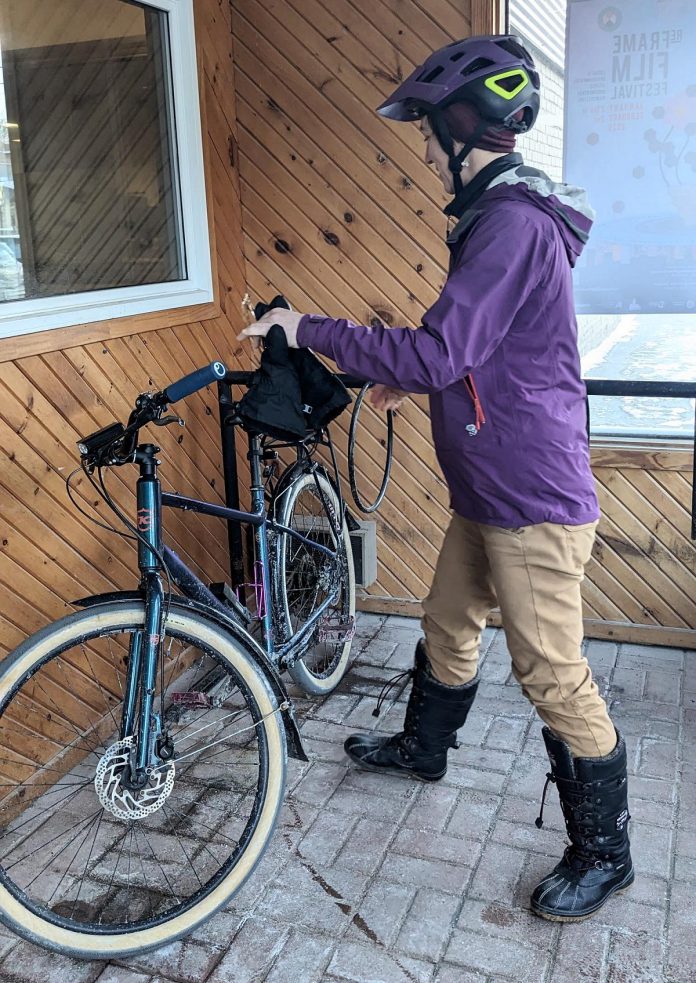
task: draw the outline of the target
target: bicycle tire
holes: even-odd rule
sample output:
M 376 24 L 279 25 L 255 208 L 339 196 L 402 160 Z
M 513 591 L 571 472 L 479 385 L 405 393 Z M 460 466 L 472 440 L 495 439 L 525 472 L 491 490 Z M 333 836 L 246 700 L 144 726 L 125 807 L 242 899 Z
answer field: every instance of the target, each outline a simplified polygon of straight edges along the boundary
M 297 594 L 290 596 L 293 590 L 299 592 L 303 587 L 292 587 L 299 579 L 306 583 L 318 569 L 311 564 L 322 563 L 321 559 L 311 555 L 311 547 L 293 547 L 292 537 L 286 533 L 279 533 L 276 548 L 276 585 L 274 602 L 276 618 L 283 638 L 288 638 L 306 621 L 318 604 L 314 603 L 310 609 L 297 603 Z M 313 497 L 323 514 L 318 523 L 317 539 L 325 545 L 335 546 L 335 536 L 331 530 L 336 529 L 339 519 L 339 501 L 335 490 L 327 475 L 319 469 L 316 473 L 304 470 L 283 487 L 275 503 L 274 512 L 280 524 L 297 530 L 311 539 L 314 530 L 306 528 L 306 523 L 298 522 L 298 501 L 306 491 Z M 315 695 L 326 695 L 336 688 L 345 674 L 352 644 L 352 636 L 342 643 L 336 642 L 331 653 L 329 643 L 317 641 L 316 634 L 310 642 L 308 654 L 288 669 L 291 677 L 305 692 Z M 341 516 L 340 596 L 336 616 L 341 623 L 355 622 L 355 579 L 351 541 L 345 517 Z M 334 515 L 326 516 L 324 502 L 328 503 Z M 297 556 L 304 565 L 302 572 L 297 570 Z
M 39 733 L 38 724 L 42 725 L 44 737 L 55 743 L 60 732 L 79 735 L 77 745 L 73 735 L 67 748 L 37 766 L 52 774 L 49 792 L 37 791 L 38 783 L 16 782 L 0 803 L 0 920 L 19 935 L 40 946 L 79 958 L 111 959 L 148 951 L 188 935 L 225 905 L 246 881 L 262 857 L 274 830 L 285 789 L 286 739 L 276 698 L 263 672 L 243 646 L 215 622 L 177 602 L 171 604 L 163 631 L 167 638 L 179 640 L 192 665 L 186 669 L 197 687 L 202 685 L 196 676 L 210 660 L 219 669 L 222 689 L 210 704 L 218 713 L 215 734 L 223 736 L 211 744 L 203 744 L 211 735 L 197 738 L 202 754 L 189 753 L 193 760 L 186 768 L 181 763 L 188 746 L 180 742 L 182 753 L 175 756 L 174 792 L 179 787 L 187 812 L 169 811 L 165 802 L 146 819 L 160 826 L 145 827 L 145 819 L 131 820 L 129 850 L 132 855 L 134 841 L 142 869 L 143 889 L 136 898 L 142 909 L 142 895 L 156 894 L 142 859 L 149 865 L 150 855 L 142 852 L 141 836 L 146 841 L 170 888 L 170 880 L 163 865 L 171 862 L 155 855 L 148 832 L 161 836 L 153 841 L 158 846 L 173 829 L 186 860 L 194 871 L 201 887 L 197 887 L 183 859 L 179 857 L 173 893 L 178 906 L 166 910 L 161 896 L 166 891 L 163 881 L 151 909 L 158 913 L 142 921 L 118 922 L 124 910 L 131 918 L 130 891 L 139 875 L 136 864 L 129 855 L 126 897 L 122 899 L 124 872 L 120 867 L 128 834 L 124 830 L 120 850 L 112 870 L 104 865 L 103 857 L 90 866 L 99 832 L 104 827 L 103 842 L 115 835 L 113 854 L 121 829 L 110 811 L 102 807 L 103 817 L 91 822 L 96 829 L 80 886 L 86 890 L 93 882 L 101 891 L 110 870 L 111 879 L 106 890 L 96 900 L 80 901 L 80 889 L 74 899 L 61 900 L 50 908 L 37 902 L 35 895 L 42 887 L 30 889 L 15 882 L 25 860 L 33 858 L 41 848 L 40 860 L 52 852 L 45 843 L 23 859 L 13 859 L 32 836 L 32 825 L 38 820 L 37 830 L 43 830 L 50 820 L 39 818 L 52 809 L 60 823 L 70 819 L 67 834 L 75 844 L 80 823 L 61 803 L 72 799 L 71 807 L 79 817 L 82 803 L 73 797 L 96 798 L 98 811 L 101 803 L 91 777 L 92 767 L 91 754 L 99 756 L 108 738 L 100 738 L 101 731 L 82 723 L 87 707 L 94 704 L 93 720 L 101 719 L 106 732 L 115 730 L 103 709 L 116 721 L 110 686 L 115 688 L 115 679 L 107 675 L 105 658 L 100 653 L 123 633 L 140 631 L 144 623 L 144 602 L 135 600 L 103 603 L 65 617 L 28 638 L 0 666 L 0 730 L 4 739 L 1 771 L 6 775 L 18 758 L 6 748 L 16 728 Z M 239 749 L 241 763 L 231 778 L 223 771 L 225 780 L 209 787 L 220 794 L 217 799 L 207 796 L 204 809 L 195 791 L 203 787 L 200 776 L 220 771 L 219 754 Z M 203 837 L 204 844 L 194 862 L 182 844 L 192 830 Z M 58 784 L 72 786 L 77 775 L 85 777 L 81 785 L 44 807 Z M 183 671 L 178 656 L 176 665 L 165 662 L 169 676 L 166 700 Z M 91 912 L 102 901 L 101 922 L 83 923 L 74 919 L 84 910 Z M 21 834 L 15 821 L 4 822 L 25 798 L 25 810 L 21 813 L 25 834 Z M 180 901 L 186 877 L 194 884 L 194 893 L 189 900 Z M 232 811 L 228 826 L 217 826 L 217 814 L 229 807 Z M 33 752 L 28 744 L 20 757 L 24 768 L 29 768 Z M 250 811 L 248 820 L 235 818 L 235 811 L 244 802 Z M 52 696 L 56 679 L 66 695 L 58 704 Z M 92 696 L 86 696 L 87 665 L 93 670 Z M 86 661 L 67 656 L 80 644 L 86 654 Z M 204 851 L 221 867 L 203 883 L 211 861 Z M 248 751 L 258 741 L 258 766 Z M 248 713 L 251 725 L 239 728 L 241 714 Z M 203 824 L 201 816 L 216 815 L 213 825 Z M 112 922 L 104 924 L 104 911 L 115 911 Z M 241 775 L 238 792 L 232 800 L 235 777 Z M 121 641 L 116 643 L 118 660 L 124 661 Z M 224 748 L 211 756 L 208 750 L 214 743 Z M 80 702 L 80 718 L 72 711 L 73 701 Z M 201 653 L 200 664 L 191 655 L 191 646 Z M 224 862 L 218 860 L 218 855 L 230 851 L 230 857 Z M 188 791 L 183 777 L 192 771 Z M 118 903 L 108 898 L 113 887 Z M 199 731 L 193 731 L 186 739 L 195 738 Z M 67 855 L 58 867 L 59 874 L 67 859 Z M 244 783 L 251 775 L 251 785 L 247 789 Z M 45 872 L 38 885 L 47 882 Z M 98 702 L 100 690 L 105 707 Z M 184 722 L 183 732 L 193 725 Z M 25 714 L 17 724 L 19 710 Z M 101 742 L 99 747 L 93 746 L 92 739 Z M 92 666 L 100 659 L 97 673 Z M 46 862 L 46 871 L 56 856 Z M 225 735 L 231 726 L 238 729 Z M 222 725 L 230 716 L 233 722 Z M 69 769 L 74 758 L 78 764 Z

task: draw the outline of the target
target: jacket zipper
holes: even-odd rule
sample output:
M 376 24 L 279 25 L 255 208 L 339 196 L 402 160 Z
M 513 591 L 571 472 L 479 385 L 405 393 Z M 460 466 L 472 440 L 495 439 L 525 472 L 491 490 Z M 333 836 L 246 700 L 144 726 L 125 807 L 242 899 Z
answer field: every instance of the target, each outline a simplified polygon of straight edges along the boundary
M 480 431 L 481 427 L 486 421 L 485 415 L 472 374 L 468 374 L 463 380 L 474 406 L 475 414 L 475 422 L 476 432 Z

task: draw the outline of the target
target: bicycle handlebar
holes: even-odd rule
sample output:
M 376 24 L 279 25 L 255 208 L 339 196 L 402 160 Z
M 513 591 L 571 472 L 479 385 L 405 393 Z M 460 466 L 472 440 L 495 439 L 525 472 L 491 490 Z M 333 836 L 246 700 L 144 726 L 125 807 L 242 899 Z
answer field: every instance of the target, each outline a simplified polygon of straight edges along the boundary
M 225 378 L 227 371 L 225 365 L 218 360 L 187 375 L 158 393 L 144 393 L 139 395 L 126 427 L 118 421 L 78 441 L 78 449 L 85 465 L 90 468 L 104 464 L 122 464 L 131 459 L 136 447 L 139 428 L 153 422 L 159 426 L 180 422 L 176 416 L 162 417 L 167 405 L 185 398 L 207 385 Z
M 214 361 L 208 365 L 189 374 L 176 382 L 171 384 L 162 391 L 162 402 L 171 403 L 176 402 L 187 397 L 203 387 L 225 378 L 227 373 L 225 365 L 220 361 Z

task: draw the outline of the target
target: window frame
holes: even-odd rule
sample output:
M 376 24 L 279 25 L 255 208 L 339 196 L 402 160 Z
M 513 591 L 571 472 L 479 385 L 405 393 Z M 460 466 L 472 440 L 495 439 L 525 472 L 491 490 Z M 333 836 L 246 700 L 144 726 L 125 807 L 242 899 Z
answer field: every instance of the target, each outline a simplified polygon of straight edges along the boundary
M 173 282 L 119 287 L 52 297 L 19 299 L 0 303 L 0 339 L 15 338 L 39 332 L 211 303 L 214 299 L 213 276 L 199 90 L 199 81 L 193 0 L 138 0 L 138 6 L 153 8 L 167 14 L 168 40 L 168 58 L 172 100 L 172 144 L 175 149 L 177 194 L 179 200 L 184 254 L 186 258 L 186 279 Z

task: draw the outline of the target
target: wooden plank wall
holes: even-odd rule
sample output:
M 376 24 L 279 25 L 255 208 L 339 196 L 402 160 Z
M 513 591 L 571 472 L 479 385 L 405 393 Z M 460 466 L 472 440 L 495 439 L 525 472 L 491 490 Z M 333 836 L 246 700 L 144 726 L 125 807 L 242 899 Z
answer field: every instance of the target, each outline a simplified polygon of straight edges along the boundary
M 209 204 L 215 252 L 218 302 L 205 308 L 170 312 L 0 341 L 0 586 L 4 600 L 0 608 L 0 657 L 17 645 L 30 632 L 67 612 L 66 602 L 86 594 L 136 586 L 136 557 L 132 544 L 97 528 L 72 507 L 65 493 L 65 476 L 77 465 L 76 439 L 116 419 L 124 421 L 138 392 L 161 386 L 219 356 L 234 365 L 246 277 L 241 249 L 241 217 L 236 159 L 236 129 L 230 9 L 226 0 L 196 0 L 197 26 Z M 208 390 L 189 399 L 180 409 L 187 422 L 186 430 L 153 429 L 153 437 L 162 447 L 164 487 L 219 502 L 223 499 L 215 392 Z M 228 576 L 226 533 L 221 521 L 169 511 L 164 518 L 170 542 L 193 567 L 211 581 Z M 122 467 L 109 480 L 114 499 L 132 516 L 136 470 Z M 82 477 L 75 484 L 83 508 L 89 509 L 97 500 Z
M 683 451 L 633 450 L 596 447 L 591 454 L 602 511 L 602 517 L 584 591 L 585 606 L 591 632 L 602 637 L 629 639 L 651 638 L 660 644 L 696 648 L 696 548 L 690 537 L 691 517 L 692 455 Z
M 494 30 L 500 5 L 477 0 L 331 0 L 237 0 L 233 3 L 244 241 L 250 291 L 264 300 L 281 290 L 297 310 L 347 316 L 358 322 L 415 325 L 437 296 L 445 276 L 443 197 L 438 180 L 422 161 L 422 142 L 415 128 L 381 121 L 373 109 L 430 50 L 459 37 Z M 585 589 L 588 634 L 696 647 L 696 590 L 694 547 L 689 539 L 690 461 L 686 454 L 596 453 L 597 479 L 605 517 Z M 410 398 L 399 415 L 392 485 L 378 516 L 379 578 L 362 603 L 363 608 L 418 614 L 418 599 L 426 594 L 449 514 L 447 493 L 432 450 L 426 399 Z M 374 495 L 379 479 L 385 429 L 382 420 L 368 411 L 360 438 L 360 464 L 365 497 Z M 339 438 L 341 464 L 345 466 L 346 422 L 342 421 Z
M 407 3 L 396 0 L 339 0 L 329 5 L 317 0 L 235 0 L 234 19 L 242 202 L 249 287 L 253 295 L 267 298 L 277 291 L 285 293 L 295 309 L 347 315 L 360 323 L 415 324 L 437 297 L 446 276 L 444 197 L 437 177 L 423 164 L 421 140 L 414 128 L 386 124 L 373 109 L 430 49 L 472 32 L 468 3 Z M 400 598 L 420 598 L 426 592 L 448 516 L 447 495 L 430 442 L 426 398 L 410 399 L 400 415 L 391 489 L 378 515 L 379 575 L 371 593 Z M 364 498 L 374 498 L 384 457 L 385 422 L 368 409 L 364 411 L 359 460 Z M 346 419 L 339 425 L 339 458 L 345 466 Z

